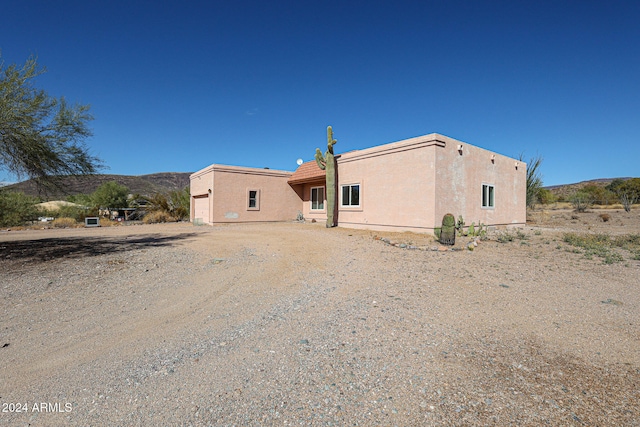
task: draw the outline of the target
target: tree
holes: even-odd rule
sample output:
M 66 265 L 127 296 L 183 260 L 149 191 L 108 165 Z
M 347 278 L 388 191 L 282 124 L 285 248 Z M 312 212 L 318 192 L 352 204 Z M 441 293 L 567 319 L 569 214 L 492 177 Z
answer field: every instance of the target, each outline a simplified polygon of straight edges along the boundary
M 593 203 L 593 196 L 588 192 L 580 190 L 573 193 L 569 198 L 570 203 L 572 204 L 576 212 L 582 213 L 586 211 Z
M 533 158 L 527 163 L 526 186 L 526 204 L 527 208 L 533 208 L 540 199 L 540 194 L 543 185 L 542 176 L 540 173 L 539 168 L 542 162 L 542 157 L 538 156 Z M 519 158 L 519 161 L 524 162 L 522 153 Z
M 538 198 L 540 203 L 546 205 L 554 203 L 558 200 L 557 196 L 550 190 L 545 188 L 541 188 L 538 194 Z
M 606 188 L 605 187 L 593 184 L 590 184 L 583 187 L 580 191 L 590 194 L 592 198 L 594 204 L 603 205 L 608 205 L 612 201 L 616 199 L 616 195 Z
M 114 181 L 110 181 L 99 186 L 91 195 L 91 199 L 96 208 L 108 210 L 110 215 L 112 209 L 124 208 L 128 207 L 128 198 L 129 190 L 126 186 L 121 185 Z
M 55 185 L 57 176 L 93 174 L 103 166 L 99 159 L 90 155 L 83 141 L 92 135 L 87 123 L 94 119 L 90 114 L 88 105 L 69 105 L 63 97 L 58 99 L 35 87 L 33 82 L 36 77 L 47 71 L 43 68 L 38 66 L 36 58 L 31 56 L 22 67 L 12 64 L 5 68 L 3 63 L 0 59 L 0 169 L 4 169 L 14 174 L 19 178 L 26 176 L 35 180 L 40 184 Z
M 36 205 L 38 201 L 36 198 L 28 196 L 20 192 L 12 192 L 0 189 L 0 226 L 2 227 L 23 225 L 27 222 L 37 219 L 39 213 Z
M 617 187 L 616 192 L 626 212 L 630 212 L 633 204 L 637 203 L 640 199 L 640 178 L 633 178 L 627 180 L 623 183 Z
M 170 191 L 166 194 L 161 193 L 157 193 L 150 197 L 146 197 L 146 210 L 151 213 L 153 218 L 169 218 L 176 221 L 184 220 L 189 218 L 190 202 L 190 189 L 188 185 L 182 190 L 176 190 Z

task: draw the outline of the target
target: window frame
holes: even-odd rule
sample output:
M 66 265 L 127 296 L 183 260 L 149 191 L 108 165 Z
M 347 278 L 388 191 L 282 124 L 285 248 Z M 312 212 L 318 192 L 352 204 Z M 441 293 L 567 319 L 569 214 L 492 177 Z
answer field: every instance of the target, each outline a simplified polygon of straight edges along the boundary
M 247 189 L 247 202 L 246 206 L 248 211 L 259 211 L 260 209 L 260 191 L 261 190 L 252 188 L 253 189 Z M 255 192 L 255 197 L 251 197 L 251 192 Z M 255 206 L 251 206 L 252 202 L 252 200 L 255 201 Z
M 310 195 L 309 199 L 310 207 L 310 211 L 316 212 L 320 212 L 325 211 L 326 202 L 325 204 L 326 196 L 326 191 L 325 186 L 316 186 L 310 188 Z M 316 200 L 316 202 L 319 206 L 321 203 L 321 207 L 318 207 L 314 208 L 313 205 L 314 204 L 313 195 L 314 190 L 316 190 L 316 195 L 318 191 L 318 190 L 322 190 L 322 196 L 321 200 Z M 318 197 L 315 198 L 318 199 Z
M 350 184 L 344 184 L 340 186 L 340 207 L 348 209 L 357 209 L 362 207 L 362 183 L 352 183 Z M 353 187 L 358 187 L 358 204 L 352 204 L 353 194 Z M 348 200 L 349 204 L 345 204 L 344 192 L 345 188 L 349 188 Z
M 481 205 L 483 209 L 495 209 L 495 184 L 482 183 Z

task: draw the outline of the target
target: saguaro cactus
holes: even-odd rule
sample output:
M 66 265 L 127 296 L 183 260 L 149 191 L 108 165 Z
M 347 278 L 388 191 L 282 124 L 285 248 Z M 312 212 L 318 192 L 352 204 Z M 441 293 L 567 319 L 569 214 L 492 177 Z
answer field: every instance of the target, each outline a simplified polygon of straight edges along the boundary
M 455 245 L 455 229 L 456 223 L 455 218 L 452 214 L 448 213 L 443 216 L 441 231 L 440 234 L 440 243 L 447 245 Z
M 336 167 L 333 149 L 333 146 L 338 142 L 333 137 L 332 126 L 327 126 L 327 150 L 323 156 L 319 148 L 316 148 L 315 158 L 316 162 L 320 169 L 325 170 L 326 176 L 327 217 L 326 227 L 329 228 L 336 226 L 334 217 L 335 211 L 337 190 L 336 189 Z

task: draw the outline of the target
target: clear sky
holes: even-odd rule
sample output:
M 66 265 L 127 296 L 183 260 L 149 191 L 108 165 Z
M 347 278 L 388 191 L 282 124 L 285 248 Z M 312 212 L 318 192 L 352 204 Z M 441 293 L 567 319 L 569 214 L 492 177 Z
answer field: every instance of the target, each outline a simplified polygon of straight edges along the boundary
M 297 159 L 312 160 L 316 147 L 326 150 L 326 125 L 333 125 L 337 153 L 364 148 L 435 132 L 512 157 L 543 156 L 542 172 L 545 186 L 591 179 L 640 175 L 640 1 L 539 0 L 475 1 L 340 1 L 324 0 L 98 1 L 2 0 L 0 7 L 0 50 L 5 64 L 22 63 L 32 54 L 49 70 L 36 83 L 52 95 L 91 105 L 93 136 L 86 144 L 110 167 L 105 173 L 137 175 L 159 172 L 192 172 L 215 163 L 295 171 Z M 12 178 L 0 170 L 0 180 Z

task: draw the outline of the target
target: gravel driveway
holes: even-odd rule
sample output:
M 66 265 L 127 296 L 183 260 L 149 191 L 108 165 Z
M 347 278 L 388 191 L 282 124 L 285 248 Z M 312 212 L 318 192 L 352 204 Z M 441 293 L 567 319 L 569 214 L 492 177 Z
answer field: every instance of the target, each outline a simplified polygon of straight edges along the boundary
M 433 241 L 429 236 L 322 228 L 319 224 L 280 223 L 196 227 L 184 224 L 57 230 L 13 231 L 0 233 L 0 426 L 288 426 L 534 426 L 640 426 L 640 261 L 629 260 L 609 265 L 570 250 L 550 227 L 527 227 L 526 238 L 503 244 L 493 240 L 481 242 L 474 251 L 432 251 Z M 385 243 L 379 237 L 425 249 L 405 249 Z

